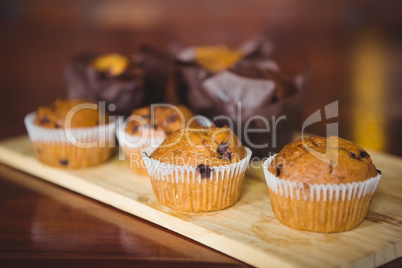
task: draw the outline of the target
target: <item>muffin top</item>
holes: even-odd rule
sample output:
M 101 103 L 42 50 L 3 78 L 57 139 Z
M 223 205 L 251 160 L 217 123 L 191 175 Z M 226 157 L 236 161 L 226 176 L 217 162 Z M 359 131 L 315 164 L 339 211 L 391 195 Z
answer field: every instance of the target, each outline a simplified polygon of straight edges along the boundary
M 380 171 L 376 169 L 369 155 L 365 150 L 351 142 L 335 136 L 327 138 L 323 137 L 312 137 L 300 139 L 285 146 L 277 155 L 270 165 L 268 169 L 271 173 L 282 179 L 305 183 L 320 184 L 332 184 L 349 183 L 363 181 L 376 176 Z
M 181 128 L 186 127 L 186 125 L 194 116 L 192 112 L 186 107 L 182 105 L 170 107 L 162 106 L 158 106 L 153 109 L 153 114 L 152 116 L 151 106 L 149 106 L 134 110 L 131 115 L 131 120 L 127 124 L 125 131 L 131 135 L 142 135 L 145 131 L 147 134 L 150 130 L 158 136 L 161 137 L 165 137 L 177 130 Z M 197 120 L 194 118 L 190 123 L 189 127 L 196 127 L 200 126 Z
M 129 59 L 119 54 L 115 53 L 111 54 L 108 54 L 99 56 L 93 60 L 92 65 L 94 68 L 101 72 L 106 72 L 110 74 L 111 76 L 115 76 L 119 75 L 124 72 L 127 67 L 128 67 L 130 63 Z
M 231 48 L 221 45 L 219 46 L 202 46 L 196 47 L 196 59 L 197 63 L 212 73 L 216 73 L 227 69 L 235 64 L 243 57 L 243 53 L 239 50 L 233 49 L 229 49 Z
M 91 62 L 89 62 L 89 66 L 98 72 L 97 78 L 104 80 L 115 78 L 119 81 L 128 81 L 132 80 L 135 76 L 141 77 L 143 74 L 143 70 L 139 65 L 135 63 L 133 57 L 127 57 L 117 53 L 110 54 L 103 54 L 93 58 Z
M 209 127 L 186 128 L 178 130 L 167 137 L 160 147 L 155 150 L 150 157 L 164 163 L 196 167 L 202 170 L 210 166 L 228 165 L 239 161 L 246 157 L 246 151 L 245 149 L 235 134 L 227 127 L 219 128 L 214 126 L 207 128 Z
M 66 100 L 59 99 L 47 106 L 37 108 L 34 124 L 39 126 L 49 128 L 74 128 L 91 127 L 109 123 L 108 122 L 108 118 L 105 114 L 100 112 L 98 105 L 94 102 L 90 102 L 83 100 L 79 99 L 71 100 Z M 75 107 L 82 104 L 96 105 L 96 109 L 91 108 L 93 107 L 83 108 L 77 107 L 77 111 L 72 114 L 71 121 L 71 126 L 66 120 L 67 116 L 70 111 Z

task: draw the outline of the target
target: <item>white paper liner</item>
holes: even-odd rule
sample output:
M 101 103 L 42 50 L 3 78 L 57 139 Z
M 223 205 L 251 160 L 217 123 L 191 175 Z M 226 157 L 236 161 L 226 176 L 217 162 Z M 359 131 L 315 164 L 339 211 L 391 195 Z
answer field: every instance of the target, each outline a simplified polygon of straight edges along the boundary
M 131 135 L 125 131 L 126 127 L 126 123 L 124 122 L 119 122 L 116 133 L 119 144 L 122 148 L 127 147 L 131 149 L 135 149 L 142 150 L 147 148 L 150 147 L 155 149 L 156 148 L 164 141 L 165 137 L 153 137 L 151 134 L 151 137 L 142 137 L 138 135 Z
M 183 166 L 164 163 L 149 157 L 155 149 L 150 148 L 146 148 L 142 153 L 143 158 L 148 171 L 149 175 L 159 180 L 173 182 L 173 178 L 177 182 L 193 182 L 198 181 L 200 184 L 202 180 L 206 180 L 201 178 L 201 174 L 196 171 L 197 167 L 189 166 Z M 248 164 L 252 154 L 251 150 L 249 148 L 245 147 L 247 153 L 246 157 L 238 162 L 229 165 L 217 166 L 211 166 L 211 175 L 207 180 L 217 180 L 225 178 L 226 176 L 231 177 L 237 176 L 242 173 L 246 171 Z
M 272 174 L 268 169 L 269 165 L 274 159 L 276 155 L 274 155 L 264 161 L 263 166 L 264 173 L 268 187 L 277 194 L 281 196 L 289 197 L 292 199 L 296 197 L 299 201 L 302 197 L 305 201 L 309 200 L 314 201 L 320 201 L 321 197 L 325 201 L 333 201 L 334 197 L 336 202 L 340 200 L 344 201 L 363 197 L 375 191 L 381 177 L 381 174 L 361 182 L 356 182 L 344 184 L 316 184 L 308 183 L 306 188 L 304 183 L 298 182 L 294 182 L 287 180 L 281 179 Z
M 24 121 L 29 137 L 32 142 L 52 143 L 66 143 L 83 148 L 105 147 L 106 144 L 113 145 L 115 137 L 115 121 L 113 120 L 108 124 L 91 127 L 82 128 L 60 129 L 45 128 L 34 124 L 36 113 L 32 112 L 25 117 Z
M 201 174 L 197 171 L 197 167 L 173 165 L 164 163 L 149 157 L 153 150 L 149 148 L 143 151 L 142 155 L 150 177 L 154 193 L 161 204 L 182 212 L 190 212 L 194 213 L 220 210 L 231 206 L 237 202 L 241 194 L 241 188 L 245 173 L 252 153 L 247 147 L 247 156 L 239 162 L 224 166 L 212 167 L 209 178 L 201 178 Z

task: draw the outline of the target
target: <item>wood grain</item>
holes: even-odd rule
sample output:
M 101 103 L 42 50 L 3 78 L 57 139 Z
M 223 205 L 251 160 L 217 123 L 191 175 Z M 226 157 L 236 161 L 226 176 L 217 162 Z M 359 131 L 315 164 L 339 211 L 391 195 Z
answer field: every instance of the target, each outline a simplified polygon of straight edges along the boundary
M 101 166 L 79 170 L 61 170 L 42 165 L 34 158 L 31 144 L 26 136 L 22 136 L 0 142 L 0 161 L 6 164 L 97 200 L 111 205 L 129 213 L 136 215 L 195 240 L 254 266 L 307 267 L 373 267 L 381 265 L 402 256 L 402 182 L 399 177 L 402 171 L 402 159 L 379 153 L 372 153 L 372 157 L 377 167 L 383 171 L 383 177 L 373 200 L 367 220 L 359 227 L 349 232 L 336 234 L 318 234 L 294 230 L 279 223 L 274 216 L 270 205 L 268 193 L 261 168 L 250 168 L 246 174 L 240 201 L 231 208 L 218 212 L 198 214 L 178 213 L 162 206 L 155 200 L 148 177 L 133 175 L 124 161 L 115 159 Z
M 205 246 L 137 217 L 78 194 L 0 163 L 0 267 L 50 267 L 61 266 L 110 267 L 215 267 L 249 267 L 247 265 Z

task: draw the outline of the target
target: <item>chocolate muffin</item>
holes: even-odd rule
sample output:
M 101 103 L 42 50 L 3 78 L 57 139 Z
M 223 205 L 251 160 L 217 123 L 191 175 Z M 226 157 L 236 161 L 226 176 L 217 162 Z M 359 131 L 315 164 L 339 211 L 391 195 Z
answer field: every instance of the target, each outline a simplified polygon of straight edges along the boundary
M 124 55 L 116 53 L 109 54 L 89 53 L 82 53 L 72 57 L 65 67 L 64 75 L 67 88 L 67 94 L 70 99 L 82 98 L 98 102 L 105 101 L 107 105 L 114 104 L 116 109 L 110 109 L 110 113 L 121 115 L 128 116 L 132 110 L 153 103 L 163 102 L 164 98 L 165 87 L 167 79 L 167 58 L 163 55 L 154 50 L 147 47 L 142 47 L 138 52 L 133 55 Z
M 113 120 L 109 121 L 108 115 L 100 111 L 96 103 L 87 102 L 83 100 L 57 100 L 48 106 L 39 107 L 36 112 L 28 114 L 25 118 L 25 124 L 31 141 L 33 145 L 36 158 L 45 164 L 57 167 L 70 168 L 80 168 L 99 164 L 109 159 L 114 150 L 115 124 Z
M 182 105 L 177 106 L 167 105 L 155 105 L 155 107 L 149 106 L 137 109 L 133 111 L 126 126 L 121 128 L 118 136 L 120 144 L 125 153 L 125 155 L 131 169 L 135 172 L 140 174 L 147 175 L 148 173 L 141 155 L 141 151 L 151 146 L 155 148 L 160 145 L 167 136 L 178 129 L 188 126 L 195 127 L 200 126 L 193 114 L 188 108 Z
M 264 163 L 264 171 L 268 184 L 272 208 L 279 221 L 293 228 L 317 232 L 338 232 L 350 230 L 361 224 L 367 214 L 368 208 L 381 175 L 380 171 L 376 169 L 368 153 L 361 147 L 339 137 L 332 136 L 328 138 L 322 137 L 311 137 L 298 140 L 285 146 L 275 157 L 268 160 Z
M 235 204 L 240 197 L 243 178 L 252 152 L 243 146 L 234 133 L 227 127 L 220 128 L 211 127 L 209 128 L 189 128 L 181 129 L 169 135 L 161 145 L 155 151 L 145 150 L 143 156 L 147 166 L 154 192 L 160 203 L 175 210 L 185 212 L 203 212 L 220 210 Z
M 236 48 L 230 48 L 221 45 L 215 46 L 207 46 L 187 47 L 176 52 L 175 71 L 175 80 L 180 102 L 186 105 L 194 112 L 211 118 L 217 126 L 229 125 L 233 124 L 233 130 L 241 132 L 236 133 L 244 144 L 252 149 L 254 156 L 263 157 L 270 153 L 277 152 L 291 139 L 293 133 L 300 122 L 303 100 L 308 77 L 308 65 L 304 59 L 296 58 L 293 62 L 301 63 L 299 69 L 289 71 L 284 67 L 285 63 L 273 59 L 273 51 L 271 42 L 265 38 L 259 38 L 248 41 Z M 245 125 L 250 129 L 259 129 L 261 132 L 247 132 L 247 139 L 241 134 L 245 132 Z M 267 131 L 266 121 L 271 125 Z M 261 116 L 267 120 L 262 120 Z

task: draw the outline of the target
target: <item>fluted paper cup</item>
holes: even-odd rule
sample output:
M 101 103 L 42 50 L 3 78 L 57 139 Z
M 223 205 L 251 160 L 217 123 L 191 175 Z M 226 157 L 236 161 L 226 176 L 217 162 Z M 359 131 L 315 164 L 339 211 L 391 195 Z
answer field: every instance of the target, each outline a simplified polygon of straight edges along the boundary
M 272 208 L 275 215 L 279 221 L 286 225 L 296 229 L 326 233 L 347 231 L 356 227 L 362 223 L 366 217 L 371 200 L 381 177 L 381 174 L 364 181 L 344 184 L 318 184 L 295 182 L 288 180 L 281 179 L 269 172 L 268 167 L 275 157 L 275 155 L 267 159 L 263 164 L 264 173 L 268 187 Z
M 119 144 L 124 153 L 125 157 L 130 169 L 136 173 L 144 175 L 148 175 L 148 172 L 143 160 L 141 153 L 144 150 L 148 148 L 156 149 L 160 145 L 164 142 L 165 136 L 158 136 L 154 134 L 141 136 L 139 135 L 131 135 L 125 131 L 127 123 L 123 122 L 120 122 L 116 133 Z M 203 116 L 197 115 L 195 117 L 201 126 L 210 126 L 214 124 L 207 118 Z
M 228 165 L 224 165 L 211 167 L 210 178 L 202 178 L 196 167 L 192 166 L 183 166 L 164 163 L 149 157 L 153 151 L 150 147 L 142 152 L 143 158 L 148 170 L 154 193 L 161 204 L 181 212 L 204 212 L 220 210 L 231 206 L 237 202 L 240 197 L 243 179 L 252 153 L 250 149 L 246 147 L 247 156 L 238 162 Z
M 79 168 L 91 166 L 99 164 L 109 159 L 113 152 L 115 140 L 115 121 L 108 124 L 93 127 L 62 129 L 57 129 L 45 128 L 34 124 L 36 113 L 32 112 L 25 117 L 24 121 L 30 139 L 34 148 L 36 158 L 45 164 L 57 167 L 70 168 Z

